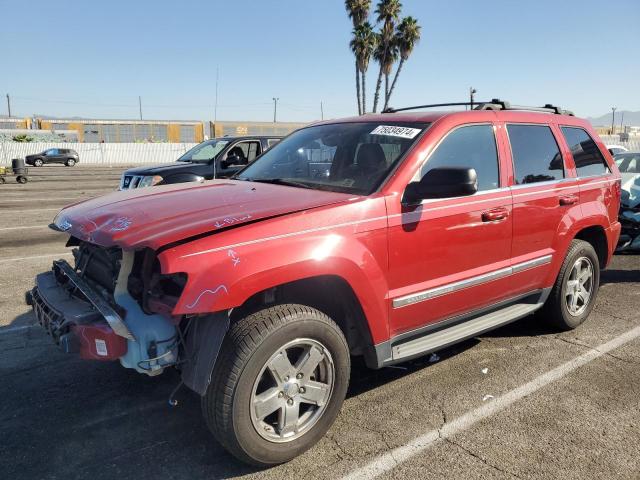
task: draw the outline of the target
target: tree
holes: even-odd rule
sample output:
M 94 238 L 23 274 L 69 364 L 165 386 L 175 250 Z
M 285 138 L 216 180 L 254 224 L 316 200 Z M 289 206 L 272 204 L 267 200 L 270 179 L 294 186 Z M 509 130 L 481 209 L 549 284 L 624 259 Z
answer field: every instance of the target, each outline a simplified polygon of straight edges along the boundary
M 402 6 L 400 0 L 380 0 L 375 11 L 378 22 L 382 22 L 382 27 L 379 36 L 379 43 L 374 57 L 380 65 L 374 98 L 373 112 L 377 112 L 377 107 L 379 100 L 383 73 L 385 76 L 386 81 L 385 94 L 385 100 L 388 95 L 388 77 L 395 60 L 394 55 L 397 55 L 397 47 L 395 44 L 395 24 L 399 17 Z
M 357 81 L 361 80 L 361 89 L 359 83 L 357 87 L 359 114 L 366 114 L 366 73 L 368 69 L 370 59 L 376 49 L 378 42 L 378 38 L 369 22 L 365 22 L 353 30 L 353 38 L 351 41 L 350 46 L 356 58 L 357 77 Z
M 388 91 L 384 107 L 386 109 L 397 82 L 401 70 L 404 64 L 411 54 L 416 44 L 419 42 L 421 33 L 421 28 L 416 19 L 410 16 L 408 16 L 402 20 L 397 29 L 395 39 L 395 43 L 399 51 L 400 61 L 390 88 Z
M 354 29 L 354 37 L 352 40 L 350 45 L 353 52 L 356 57 L 355 65 L 356 73 L 356 89 L 358 108 L 358 113 L 360 114 L 364 113 L 364 103 L 361 99 L 361 88 L 360 76 L 361 70 L 358 64 L 358 55 L 354 49 L 356 30 L 367 20 L 369 13 L 371 1 L 369 0 L 345 0 L 345 7 L 349 16 L 352 20 Z

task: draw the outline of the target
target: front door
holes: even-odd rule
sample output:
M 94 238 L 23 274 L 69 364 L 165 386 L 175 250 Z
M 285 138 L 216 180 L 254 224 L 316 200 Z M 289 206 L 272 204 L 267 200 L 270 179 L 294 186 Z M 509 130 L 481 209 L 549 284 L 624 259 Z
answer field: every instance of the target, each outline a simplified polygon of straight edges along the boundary
M 260 141 L 256 140 L 239 141 L 231 147 L 222 157 L 218 162 L 216 176 L 218 178 L 227 178 L 233 175 L 253 161 L 261 152 L 261 148 Z
M 491 122 L 459 126 L 447 133 L 413 178 L 416 182 L 433 167 L 460 167 L 475 168 L 478 179 L 478 192 L 473 195 L 454 198 L 425 200 L 417 207 L 401 206 L 399 198 L 389 197 L 389 228 L 390 336 L 410 331 L 501 300 L 508 294 L 508 279 L 512 234 L 512 200 L 508 188 L 501 188 L 499 160 L 494 126 Z

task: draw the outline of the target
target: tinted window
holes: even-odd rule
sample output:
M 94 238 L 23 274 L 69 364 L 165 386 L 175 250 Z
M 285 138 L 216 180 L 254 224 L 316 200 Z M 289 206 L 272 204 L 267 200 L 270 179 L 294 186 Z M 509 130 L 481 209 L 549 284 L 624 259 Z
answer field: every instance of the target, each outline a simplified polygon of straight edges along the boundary
M 525 184 L 545 181 L 564 179 L 564 170 L 562 157 L 552 132 L 548 126 L 540 125 L 522 125 L 512 124 L 507 126 L 515 172 L 515 180 L 517 184 Z
M 585 177 L 609 173 L 609 168 L 602 154 L 599 150 L 596 144 L 586 131 L 580 128 L 566 127 L 561 127 L 563 134 L 572 154 L 577 169 L 578 177 Z
M 422 177 L 431 169 L 441 167 L 459 167 L 474 168 L 477 174 L 479 191 L 499 188 L 499 175 L 497 151 L 493 127 L 489 125 L 473 125 L 455 129 L 445 137 L 423 166 L 421 172 Z

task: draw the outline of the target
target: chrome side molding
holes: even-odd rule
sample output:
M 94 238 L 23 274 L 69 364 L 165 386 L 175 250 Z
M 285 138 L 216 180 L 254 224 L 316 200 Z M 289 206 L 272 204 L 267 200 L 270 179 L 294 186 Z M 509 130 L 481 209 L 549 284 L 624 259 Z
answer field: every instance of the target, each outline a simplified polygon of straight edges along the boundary
M 471 287 L 486 283 L 550 263 L 552 259 L 552 255 L 546 255 L 528 261 L 519 263 L 512 266 L 503 268 L 477 276 L 430 289 L 399 297 L 393 299 L 392 304 L 393 308 L 400 308 L 461 290 Z

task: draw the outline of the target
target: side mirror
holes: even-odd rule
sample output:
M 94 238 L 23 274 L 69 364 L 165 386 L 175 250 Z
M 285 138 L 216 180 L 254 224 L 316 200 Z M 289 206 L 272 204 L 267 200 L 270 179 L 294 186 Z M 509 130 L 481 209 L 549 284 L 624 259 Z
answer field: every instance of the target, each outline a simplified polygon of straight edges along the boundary
M 477 175 L 475 169 L 471 168 L 455 167 L 449 167 L 445 168 L 433 168 L 426 173 L 419 182 L 412 182 L 408 184 L 403 196 L 403 204 L 415 204 L 424 199 L 441 198 L 447 198 L 471 195 L 477 192 Z

